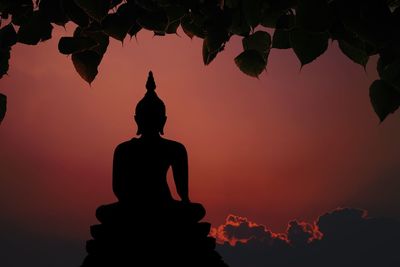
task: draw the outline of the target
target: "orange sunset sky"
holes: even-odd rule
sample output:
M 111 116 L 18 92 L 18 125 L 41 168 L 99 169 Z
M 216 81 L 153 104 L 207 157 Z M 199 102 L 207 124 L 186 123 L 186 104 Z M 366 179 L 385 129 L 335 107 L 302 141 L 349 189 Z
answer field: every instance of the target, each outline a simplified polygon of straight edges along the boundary
M 201 52 L 201 40 L 187 38 L 180 29 L 179 36 L 153 37 L 151 33 L 144 31 L 138 33 L 137 40 L 128 38 L 122 43 L 112 40 L 99 69 L 99 74 L 91 86 L 85 83 L 75 71 L 70 58 L 59 53 L 56 46 L 60 37 L 72 34 L 73 26 L 68 23 L 66 30 L 58 26 L 53 33 L 54 39 L 32 47 L 18 43 L 12 50 L 9 75 L 0 80 L 0 91 L 8 96 L 8 112 L 0 128 L 0 205 L 2 225 L 14 225 L 28 232 L 67 239 L 84 240 L 89 236 L 89 225 L 96 222 L 94 213 L 97 206 L 115 201 L 111 188 L 112 155 L 116 145 L 136 135 L 136 127 L 133 120 L 134 107 L 144 94 L 148 70 L 153 70 L 157 86 L 157 94 L 166 102 L 168 119 L 165 131 L 165 138 L 177 140 L 186 145 L 189 155 L 190 192 L 192 201 L 203 203 L 207 209 L 207 220 L 216 225 L 221 224 L 228 214 L 236 214 L 267 225 L 274 231 L 283 231 L 288 221 L 294 218 L 310 221 L 322 213 L 340 206 L 349 206 L 367 209 L 371 215 L 384 215 L 400 218 L 400 168 L 400 113 L 396 113 L 380 124 L 369 102 L 368 87 L 377 76 L 375 69 L 376 59 L 372 58 L 366 70 L 353 63 L 340 52 L 336 43 L 332 43 L 327 52 L 314 62 L 300 69 L 300 64 L 292 51 L 272 50 L 266 72 L 257 79 L 242 74 L 232 61 L 242 50 L 240 39 L 234 38 L 210 66 L 203 66 Z

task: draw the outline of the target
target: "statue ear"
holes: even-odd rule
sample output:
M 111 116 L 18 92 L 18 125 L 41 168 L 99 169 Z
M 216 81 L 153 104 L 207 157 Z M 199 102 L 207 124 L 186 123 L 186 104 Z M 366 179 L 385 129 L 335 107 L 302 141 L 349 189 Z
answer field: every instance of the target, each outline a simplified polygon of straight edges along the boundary
M 142 131 L 139 122 L 138 124 L 138 119 L 136 115 L 135 114 L 134 119 L 137 125 L 137 130 L 136 134 L 139 135 L 143 134 L 142 133 Z

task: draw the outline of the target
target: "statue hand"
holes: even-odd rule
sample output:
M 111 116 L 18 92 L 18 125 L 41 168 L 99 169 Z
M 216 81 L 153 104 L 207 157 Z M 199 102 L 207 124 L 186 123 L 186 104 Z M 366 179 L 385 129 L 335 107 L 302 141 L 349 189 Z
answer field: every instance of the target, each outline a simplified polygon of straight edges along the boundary
M 185 203 L 190 203 L 191 202 L 189 198 L 190 197 L 184 197 L 183 199 L 182 197 L 182 202 Z

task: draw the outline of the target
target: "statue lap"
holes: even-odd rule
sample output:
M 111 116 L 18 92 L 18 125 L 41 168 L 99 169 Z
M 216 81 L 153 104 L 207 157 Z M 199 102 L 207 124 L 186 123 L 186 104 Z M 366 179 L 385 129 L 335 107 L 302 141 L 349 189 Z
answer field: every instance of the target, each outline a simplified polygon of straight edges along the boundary
M 198 203 L 188 203 L 174 200 L 169 202 L 154 204 L 156 203 L 143 203 L 142 205 L 119 202 L 103 205 L 97 208 L 96 213 L 96 217 L 100 222 L 105 223 L 113 221 L 132 220 L 138 217 L 145 217 L 149 218 L 166 216 L 170 219 L 174 219 L 178 220 L 197 222 L 204 218 L 206 211 L 202 204 Z

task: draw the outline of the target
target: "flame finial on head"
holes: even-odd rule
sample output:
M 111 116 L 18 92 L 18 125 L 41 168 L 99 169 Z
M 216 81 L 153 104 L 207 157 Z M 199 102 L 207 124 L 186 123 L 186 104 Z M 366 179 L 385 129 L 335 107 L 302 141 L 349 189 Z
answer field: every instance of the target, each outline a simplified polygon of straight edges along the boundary
M 156 89 L 156 85 L 154 79 L 152 71 L 150 71 L 148 77 L 146 84 L 146 89 L 149 91 L 154 91 Z

